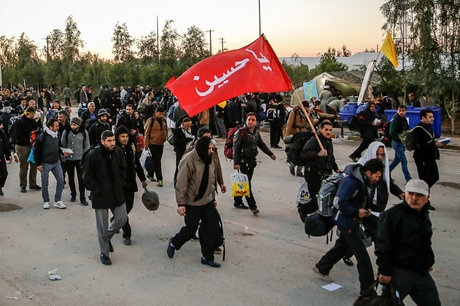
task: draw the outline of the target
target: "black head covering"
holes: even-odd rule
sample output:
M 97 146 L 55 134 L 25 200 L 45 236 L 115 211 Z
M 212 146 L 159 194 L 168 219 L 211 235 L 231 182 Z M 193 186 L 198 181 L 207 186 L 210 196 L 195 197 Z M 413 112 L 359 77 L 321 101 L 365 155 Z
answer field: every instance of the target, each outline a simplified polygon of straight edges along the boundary
M 207 137 L 208 136 L 203 136 L 198 140 L 196 144 L 195 149 L 200 159 L 205 163 L 205 167 L 201 181 L 198 194 L 197 195 L 194 199 L 195 202 L 203 197 L 205 192 L 208 185 L 209 173 L 209 165 L 211 164 L 212 160 L 212 155 L 208 155 L 209 145 L 211 141 L 211 138 Z

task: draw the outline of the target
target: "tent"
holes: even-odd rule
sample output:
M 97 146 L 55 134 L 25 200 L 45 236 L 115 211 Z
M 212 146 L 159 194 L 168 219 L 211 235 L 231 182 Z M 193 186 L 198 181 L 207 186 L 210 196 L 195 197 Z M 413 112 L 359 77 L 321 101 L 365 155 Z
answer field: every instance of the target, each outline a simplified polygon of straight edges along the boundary
M 338 72 L 326 72 L 322 73 L 311 80 L 316 82 L 316 86 L 318 90 L 318 96 L 326 83 L 330 86 L 333 86 L 342 93 L 342 96 L 347 97 L 354 97 L 350 99 L 356 102 L 360 90 L 362 81 L 364 77 L 365 71 L 342 71 Z M 381 82 L 381 78 L 377 75 L 373 74 L 369 87 L 372 89 L 372 87 L 377 85 Z M 305 99 L 304 91 L 303 86 L 296 89 L 296 90 L 301 100 Z M 297 99 L 294 94 L 291 98 L 291 105 L 298 105 Z

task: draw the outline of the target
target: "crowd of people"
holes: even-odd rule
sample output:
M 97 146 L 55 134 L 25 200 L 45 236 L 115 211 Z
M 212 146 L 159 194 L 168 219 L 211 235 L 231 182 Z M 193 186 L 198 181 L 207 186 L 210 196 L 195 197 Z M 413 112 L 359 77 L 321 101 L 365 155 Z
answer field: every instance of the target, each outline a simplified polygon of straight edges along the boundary
M 332 135 L 336 114 L 328 114 L 326 101 L 333 97 L 323 90 L 318 100 L 306 101 L 287 112 L 280 94 L 262 94 L 252 93 L 231 99 L 191 117 L 183 109 L 173 94 L 166 89 L 154 91 L 146 86 L 111 88 L 102 85 L 99 95 L 93 98 L 91 89 L 83 86 L 72 96 L 78 101 L 78 115 L 71 118 L 71 90 L 65 87 L 60 101 L 52 90 L 43 87 L 36 102 L 31 89 L 17 90 L 3 89 L 0 95 L 2 121 L 0 125 L 0 197 L 8 175 L 6 160 L 19 162 L 19 188 L 22 193 L 32 190 L 41 190 L 44 209 L 50 209 L 49 172 L 53 173 L 56 183 L 53 206 L 65 210 L 62 194 L 65 183 L 70 186 L 70 202 L 76 202 L 78 193 L 80 205 L 88 206 L 86 191 L 95 212 L 101 263 L 111 265 L 110 252 L 114 252 L 110 238 L 122 229 L 124 245 L 130 245 L 132 230 L 128 216 L 134 204 L 134 196 L 138 189 L 136 179 L 146 188 L 148 179 L 162 188 L 164 181 L 161 162 L 166 141 L 173 145 L 176 156 L 174 182 L 178 214 L 184 217 L 185 226 L 168 241 L 167 254 L 170 259 L 189 239 L 200 239 L 202 255 L 201 263 L 216 268 L 220 267 L 213 255 L 220 250 L 216 244 L 216 233 L 218 229 L 217 191 L 226 192 L 217 146 L 212 137 L 226 138 L 229 130 L 236 127 L 232 144 L 233 168 L 248 176 L 250 189 L 244 205 L 242 197 L 234 197 L 234 208 L 249 209 L 255 217 L 260 213 L 251 184 L 255 171 L 259 149 L 273 160 L 277 158 L 271 149 L 280 149 L 280 140 L 306 133 L 300 151 L 300 162 L 290 163 L 289 170 L 292 175 L 303 176 L 308 185 L 311 201 L 306 205 L 297 205 L 298 212 L 303 223 L 318 209 L 317 196 L 323 181 L 334 173 L 342 171 L 335 162 Z M 440 305 L 435 283 L 429 273 L 434 261 L 431 239 L 432 231 L 428 208 L 435 209 L 429 204 L 430 189 L 439 178 L 436 162 L 442 143 L 436 142 L 432 127 L 433 111 L 424 108 L 420 113 L 420 124 L 413 130 L 416 146 L 414 154 L 419 179 L 413 179 L 408 169 L 404 146 L 398 136 L 409 128 L 403 104 L 399 106 L 389 125 L 395 157 L 390 165 L 387 146 L 377 139 L 382 123 L 374 102 L 368 102 L 365 110 L 359 114 L 362 143 L 349 157 L 355 162 L 347 165 L 343 171 L 346 175 L 339 183 L 334 202 L 334 221 L 340 233 L 335 245 L 312 268 L 324 280 L 331 281 L 329 273 L 338 260 L 354 266 L 351 256 L 356 256 L 362 298 L 370 298 L 377 293 L 368 290 L 375 279 L 372 264 L 362 237 L 364 232 L 375 243 L 379 280 L 384 283 L 392 283 L 399 292 L 401 300 L 408 294 L 419 305 Z M 391 173 L 400 162 L 406 181 L 405 192 L 391 178 Z M 145 173 L 139 159 L 143 151 L 150 151 L 154 167 Z M 260 127 L 265 120 L 270 126 L 270 147 L 266 145 L 260 134 Z M 386 209 L 390 193 L 403 201 L 394 207 Z M 37 169 L 41 175 L 41 187 L 37 183 Z M 196 238 L 199 227 L 207 228 Z

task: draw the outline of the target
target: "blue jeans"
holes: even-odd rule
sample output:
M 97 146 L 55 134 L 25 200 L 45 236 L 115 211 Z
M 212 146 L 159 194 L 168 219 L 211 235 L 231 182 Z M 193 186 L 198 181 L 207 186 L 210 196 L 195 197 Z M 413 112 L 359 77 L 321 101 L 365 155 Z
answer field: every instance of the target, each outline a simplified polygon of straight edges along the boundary
M 392 141 L 392 146 L 395 152 L 395 156 L 393 161 L 392 162 L 389 167 L 390 169 L 390 174 L 396 166 L 401 162 L 401 165 L 403 173 L 405 177 L 406 182 L 408 182 L 411 178 L 407 165 L 407 160 L 405 154 L 405 148 L 403 144 L 399 142 Z
M 49 202 L 49 195 L 48 191 L 49 179 L 49 172 L 52 172 L 57 182 L 56 186 L 56 190 L 54 200 L 56 202 L 61 200 L 61 197 L 64 183 L 63 172 L 61 165 L 61 160 L 53 164 L 46 163 L 42 163 L 43 169 L 41 173 L 42 189 L 41 189 L 44 202 Z

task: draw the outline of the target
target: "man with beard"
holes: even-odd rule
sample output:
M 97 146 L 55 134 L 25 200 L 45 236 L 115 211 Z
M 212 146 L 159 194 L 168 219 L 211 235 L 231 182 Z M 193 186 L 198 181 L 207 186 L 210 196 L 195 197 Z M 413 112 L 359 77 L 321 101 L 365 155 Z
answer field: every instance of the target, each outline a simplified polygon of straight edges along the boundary
M 130 140 L 129 131 L 125 126 L 121 125 L 116 129 L 116 145 L 123 150 L 124 156 L 126 163 L 127 169 L 126 175 L 127 179 L 126 183 L 123 187 L 123 190 L 126 202 L 126 209 L 127 215 L 132 210 L 134 202 L 134 195 L 137 191 L 136 174 L 142 184 L 143 189 L 147 187 L 146 178 L 138 159 L 135 158 L 135 152 L 133 143 Z M 129 217 L 123 227 L 123 242 L 126 246 L 131 244 L 131 227 L 129 223 Z
M 101 254 L 100 259 L 104 265 L 111 265 L 111 260 L 109 257 L 109 252 L 113 252 L 113 247 L 110 241 L 114 234 L 120 230 L 126 223 L 127 219 L 127 213 L 123 189 L 126 184 L 126 176 L 127 170 L 126 161 L 124 157 L 123 150 L 115 145 L 115 136 L 110 130 L 102 132 L 101 137 L 100 144 L 88 153 L 83 164 L 83 178 L 86 189 L 90 190 L 91 194 L 92 208 L 95 209 L 96 221 L 100 250 Z M 108 224 L 108 212 L 109 208 L 112 212 L 113 216 L 113 221 Z

